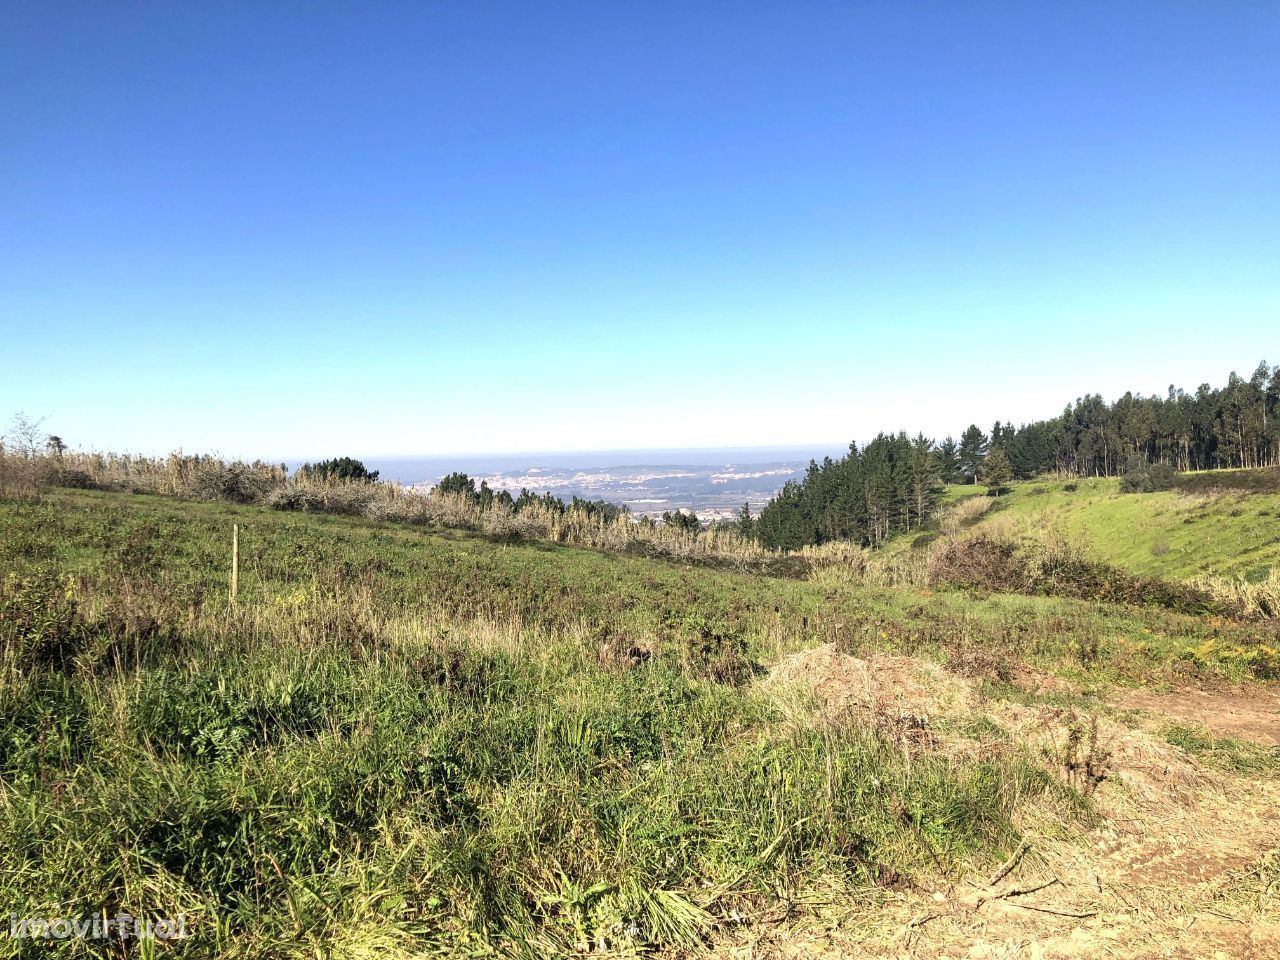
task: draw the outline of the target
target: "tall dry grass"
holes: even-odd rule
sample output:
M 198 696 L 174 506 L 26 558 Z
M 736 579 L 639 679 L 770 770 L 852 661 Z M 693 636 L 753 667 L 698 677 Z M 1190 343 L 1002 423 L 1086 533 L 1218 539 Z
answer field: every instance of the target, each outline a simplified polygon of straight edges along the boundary
M 55 454 L 10 448 L 0 450 L 0 487 L 9 495 L 36 495 L 40 490 L 52 487 L 67 487 L 163 495 L 202 500 L 223 500 L 242 503 L 260 503 L 273 490 L 286 482 L 285 466 L 261 462 L 226 461 L 218 457 L 172 453 L 166 457 L 147 457 L 127 454 L 69 451 Z
M 1220 603 L 1240 610 L 1249 616 L 1265 619 L 1280 619 L 1280 570 L 1272 569 L 1264 580 L 1252 583 L 1241 577 L 1232 579 L 1204 576 L 1193 579 L 1190 583 L 1212 596 Z
M 994 503 L 993 499 L 983 496 L 971 496 L 958 501 L 941 514 L 939 518 L 940 528 L 945 535 L 956 535 L 965 527 L 971 525 L 990 510 Z
M 350 481 L 333 478 L 289 477 L 284 466 L 260 462 L 225 461 L 217 457 L 175 453 L 160 459 L 121 454 L 69 452 L 53 455 L 0 450 L 0 494 L 11 497 L 37 496 L 42 489 L 65 487 L 164 495 L 186 499 L 254 504 L 282 511 L 320 512 L 362 517 L 374 521 L 473 530 L 491 538 L 535 540 L 620 552 L 633 551 L 698 563 L 714 563 L 742 570 L 757 569 L 781 562 L 782 554 L 720 526 L 690 532 L 625 514 L 611 519 L 573 506 L 562 510 L 541 501 L 516 508 L 496 500 L 485 505 L 466 494 L 408 488 L 393 482 Z

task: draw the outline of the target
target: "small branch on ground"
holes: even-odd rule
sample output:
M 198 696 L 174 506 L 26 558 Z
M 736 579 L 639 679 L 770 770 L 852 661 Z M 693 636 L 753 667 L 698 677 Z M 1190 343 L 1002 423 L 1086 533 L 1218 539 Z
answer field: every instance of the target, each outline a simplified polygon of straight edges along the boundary
M 1015 852 L 997 871 L 988 882 L 989 887 L 994 886 L 1015 869 L 1025 855 L 1032 848 L 1029 840 L 1023 840 Z
M 981 896 L 977 898 L 973 909 L 977 910 L 985 903 L 1033 894 L 1061 882 L 1055 877 L 1047 881 L 1030 887 L 1013 887 L 1003 892 L 989 896 Z
M 1021 908 L 1052 915 L 1076 919 L 1085 919 L 1092 918 L 1097 916 L 1097 911 L 1080 912 L 1064 911 L 1041 907 L 1028 904 L 1014 902 L 1010 905 Z

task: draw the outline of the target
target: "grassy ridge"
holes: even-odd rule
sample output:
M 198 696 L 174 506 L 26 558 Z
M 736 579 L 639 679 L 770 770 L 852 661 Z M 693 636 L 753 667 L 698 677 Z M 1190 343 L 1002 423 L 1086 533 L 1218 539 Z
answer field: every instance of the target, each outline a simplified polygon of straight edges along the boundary
M 1014 484 L 985 522 L 1014 521 L 1037 529 L 1053 524 L 1081 543 L 1092 558 L 1143 575 L 1182 580 L 1204 574 L 1262 580 L 1271 569 L 1280 569 L 1280 492 L 1252 492 L 1208 485 L 1196 492 L 1173 491 L 1121 495 L 1118 480 L 1109 477 L 1071 481 L 1033 481 Z M 1226 470 L 1192 477 L 1218 479 Z
M 701 939 L 718 923 L 816 888 L 851 891 L 929 880 L 1002 856 L 1017 841 L 1020 810 L 1075 817 L 1088 805 L 1018 742 L 967 751 L 911 745 L 890 725 L 831 725 L 783 706 L 757 679 L 782 653 L 826 641 L 847 652 L 906 651 L 998 678 L 1027 665 L 1092 682 L 1148 682 L 1187 672 L 1240 677 L 1238 661 L 1200 653 L 1253 642 L 1260 627 L 1054 598 L 931 593 L 770 578 L 542 544 L 517 544 L 327 516 L 86 492 L 0 505 L 0 632 L 0 899 L 31 915 L 190 913 L 194 937 L 167 949 L 195 956 L 369 956 L 379 953 L 560 955 L 590 943 L 622 954 Z M 241 598 L 227 602 L 230 522 L 241 524 Z M 66 942 L 61 950 L 108 953 L 93 942 Z

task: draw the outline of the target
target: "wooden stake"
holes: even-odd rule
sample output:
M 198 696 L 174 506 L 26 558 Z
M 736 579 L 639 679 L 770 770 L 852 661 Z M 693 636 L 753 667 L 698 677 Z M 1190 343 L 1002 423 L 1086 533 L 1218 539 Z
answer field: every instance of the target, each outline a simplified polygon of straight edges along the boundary
M 234 602 L 236 598 L 238 589 L 238 524 L 233 524 L 232 560 L 231 573 L 231 600 Z

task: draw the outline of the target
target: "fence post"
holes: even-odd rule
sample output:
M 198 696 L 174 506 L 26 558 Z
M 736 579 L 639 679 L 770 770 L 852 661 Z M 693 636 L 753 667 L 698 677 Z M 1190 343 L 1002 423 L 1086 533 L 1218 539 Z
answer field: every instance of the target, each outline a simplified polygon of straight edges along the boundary
M 238 590 L 238 524 L 233 524 L 232 556 L 231 575 L 231 600 L 235 602 Z

